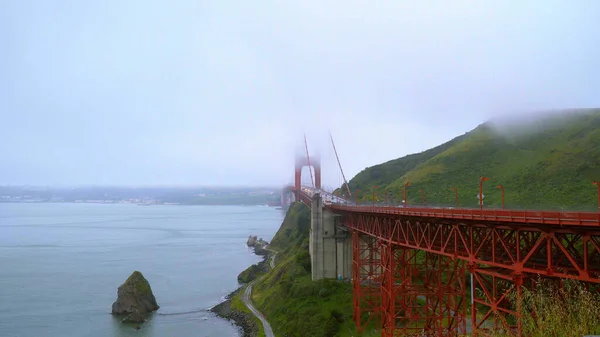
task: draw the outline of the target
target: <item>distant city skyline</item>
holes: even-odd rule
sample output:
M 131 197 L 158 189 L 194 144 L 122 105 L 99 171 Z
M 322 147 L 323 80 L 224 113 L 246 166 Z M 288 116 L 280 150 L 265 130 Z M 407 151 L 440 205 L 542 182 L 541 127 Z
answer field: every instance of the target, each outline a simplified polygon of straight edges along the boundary
M 269 2 L 245 3 L 226 1 L 105 1 L 101 2 L 10 0 L 0 2 L 0 107 L 0 185 L 97 186 L 282 186 L 293 182 L 294 154 L 304 152 L 303 136 L 306 132 L 311 155 L 321 153 L 324 185 L 339 186 L 342 180 L 328 136 L 331 130 L 348 180 L 366 167 L 431 148 L 467 132 L 488 119 L 511 115 L 528 116 L 533 111 L 600 107 L 599 24 L 600 2 L 590 0 L 573 2 L 531 1 L 525 3 L 456 1 L 435 3 L 394 1 L 383 3 L 336 1 Z

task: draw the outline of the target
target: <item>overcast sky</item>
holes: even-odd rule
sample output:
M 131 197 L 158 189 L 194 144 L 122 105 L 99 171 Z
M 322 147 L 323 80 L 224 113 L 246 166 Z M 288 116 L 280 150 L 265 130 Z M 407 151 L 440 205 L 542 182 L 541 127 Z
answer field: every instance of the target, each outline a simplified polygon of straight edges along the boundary
M 337 185 L 341 178 L 328 138 L 331 129 L 348 179 L 368 166 L 433 147 L 467 131 L 490 118 L 517 111 L 600 106 L 600 1 L 331 1 L 211 1 L 189 0 L 92 1 L 2 0 L 0 4 L 0 184 L 221 185 L 280 185 L 293 182 L 294 152 L 302 148 L 305 131 L 312 154 L 320 148 L 326 185 Z

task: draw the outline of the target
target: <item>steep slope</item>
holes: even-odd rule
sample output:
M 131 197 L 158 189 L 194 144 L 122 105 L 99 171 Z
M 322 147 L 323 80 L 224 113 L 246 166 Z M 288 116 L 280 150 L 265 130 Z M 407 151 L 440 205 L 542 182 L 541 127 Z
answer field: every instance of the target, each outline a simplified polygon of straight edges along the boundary
M 276 336 L 320 336 L 324 337 L 343 336 L 357 336 L 353 320 L 352 289 L 350 283 L 334 280 L 323 280 L 312 282 L 311 277 L 311 267 L 308 249 L 310 225 L 310 210 L 301 203 L 295 203 L 288 212 L 286 217 L 271 243 L 270 248 L 278 251 L 276 264 L 274 269 L 266 273 L 262 279 L 256 283 L 253 290 L 252 299 L 260 311 L 264 313 L 273 328 Z M 365 337 L 380 335 L 375 332 L 360 334 Z
M 362 171 L 349 181 L 348 185 L 351 191 L 361 190 L 362 191 L 370 191 L 373 185 L 386 185 L 390 184 L 422 163 L 434 157 L 461 142 L 466 135 L 453 138 L 455 139 L 438 146 L 420 153 L 412 154 L 380 164 L 370 167 Z
M 424 190 L 426 205 L 453 205 L 455 201 L 454 187 L 459 189 L 459 207 L 474 207 L 478 205 L 479 178 L 484 175 L 491 180 L 484 182 L 484 202 L 487 207 L 501 207 L 501 192 L 496 185 L 503 185 L 506 193 L 506 208 L 527 208 L 597 210 L 596 188 L 591 181 L 600 180 L 600 109 L 590 109 L 546 114 L 527 121 L 509 122 L 492 121 L 481 125 L 473 130 L 442 145 L 419 154 L 411 155 L 365 169 L 349 182 L 351 188 L 370 192 L 363 194 L 362 200 L 370 200 L 372 187 L 379 184 L 377 201 L 384 200 L 383 193 L 389 192 L 397 202 L 401 201 L 405 182 L 409 181 L 413 184 L 408 189 L 408 204 L 422 204 L 422 195 L 419 190 Z

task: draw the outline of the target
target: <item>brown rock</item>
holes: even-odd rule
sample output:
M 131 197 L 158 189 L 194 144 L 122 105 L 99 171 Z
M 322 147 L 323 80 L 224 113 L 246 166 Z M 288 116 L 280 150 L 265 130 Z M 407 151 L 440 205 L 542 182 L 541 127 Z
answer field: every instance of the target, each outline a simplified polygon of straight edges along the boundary
M 112 315 L 126 315 L 135 314 L 132 318 L 136 322 L 140 322 L 139 317 L 135 315 L 141 315 L 143 319 L 144 314 L 160 309 L 153 294 L 149 283 L 139 271 L 134 271 L 130 277 L 118 288 L 118 297 L 112 306 Z

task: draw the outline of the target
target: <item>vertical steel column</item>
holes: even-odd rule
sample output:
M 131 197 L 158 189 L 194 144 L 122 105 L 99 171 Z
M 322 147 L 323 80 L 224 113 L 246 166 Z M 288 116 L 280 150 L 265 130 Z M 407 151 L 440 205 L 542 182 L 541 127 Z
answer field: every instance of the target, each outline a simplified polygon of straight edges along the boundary
M 516 290 L 517 302 L 516 315 L 517 325 L 516 330 L 517 336 L 522 336 L 522 316 L 521 318 L 522 309 L 521 304 L 522 306 L 522 291 L 523 279 L 523 275 L 519 274 L 515 274 L 514 276 L 513 274 L 513 280 Z
M 381 331 L 383 337 L 393 337 L 396 326 L 396 257 L 394 253 L 396 247 L 390 242 L 385 242 L 380 245 L 382 282 L 381 283 Z
M 360 233 L 356 230 L 351 230 L 352 238 L 352 270 L 353 296 L 354 316 L 354 320 L 356 327 L 359 332 L 362 331 L 361 320 L 361 309 L 360 305 L 361 295 L 361 280 L 360 273 L 361 269 L 360 248 Z
M 466 333 L 466 293 L 465 270 L 463 261 L 434 254 L 387 244 L 383 246 L 382 255 L 383 282 L 382 287 L 382 336 L 387 337 L 412 335 L 427 336 L 457 336 Z
M 378 239 L 366 235 L 362 235 L 353 230 L 353 297 L 355 323 L 359 334 L 370 324 L 378 320 L 380 314 L 381 304 L 381 274 L 380 249 Z
M 404 248 L 400 247 L 396 256 L 396 269 L 397 279 L 395 308 L 396 306 L 395 320 L 393 328 L 393 333 L 389 336 L 412 334 L 422 332 L 422 312 L 419 303 L 422 292 L 420 291 L 419 278 L 424 276 L 420 274 L 419 260 L 424 253 L 418 254 L 418 250 Z

